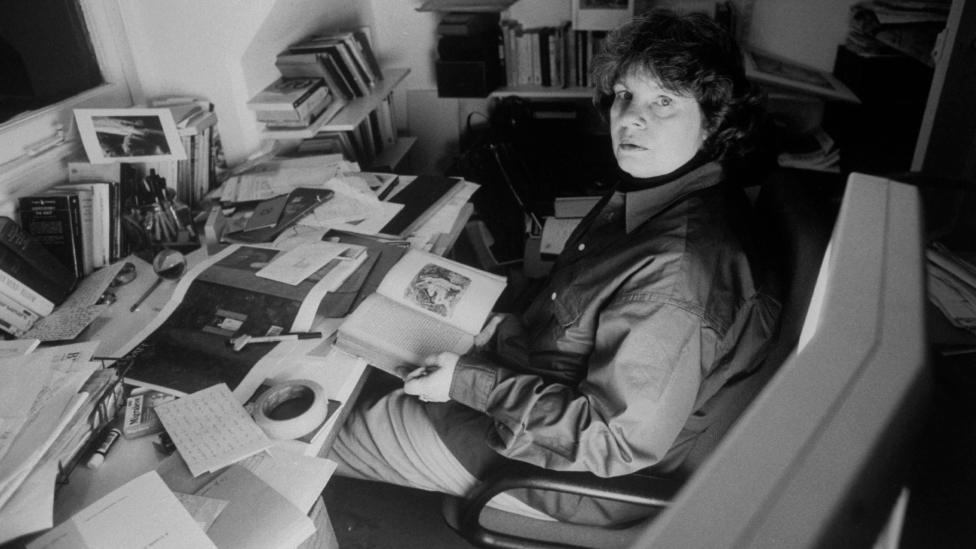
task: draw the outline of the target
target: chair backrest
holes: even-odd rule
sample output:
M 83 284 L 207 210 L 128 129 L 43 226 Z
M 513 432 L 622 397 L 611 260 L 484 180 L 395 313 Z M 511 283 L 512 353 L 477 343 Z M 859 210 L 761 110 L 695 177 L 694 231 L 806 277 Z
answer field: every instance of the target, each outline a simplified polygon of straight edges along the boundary
M 753 374 L 733 381 L 707 403 L 707 412 L 712 418 L 707 429 L 698 437 L 676 473 L 680 477 L 690 476 L 709 456 L 727 432 L 778 369 L 795 350 L 823 256 L 830 237 L 844 180 L 838 175 L 789 169 L 777 169 L 770 173 L 760 185 L 754 207 L 763 255 L 770 259 L 770 267 L 776 273 L 782 307 L 779 327 L 761 367 Z

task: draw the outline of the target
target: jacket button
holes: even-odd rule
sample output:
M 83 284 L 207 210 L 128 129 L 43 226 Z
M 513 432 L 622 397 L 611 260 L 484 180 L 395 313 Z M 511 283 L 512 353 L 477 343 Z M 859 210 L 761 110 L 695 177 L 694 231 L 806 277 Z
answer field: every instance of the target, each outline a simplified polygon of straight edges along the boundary
M 557 293 L 553 291 L 550 297 L 552 301 L 555 301 L 557 297 Z
M 586 247 L 585 243 L 580 243 L 577 248 L 577 250 L 582 252 L 585 248 Z

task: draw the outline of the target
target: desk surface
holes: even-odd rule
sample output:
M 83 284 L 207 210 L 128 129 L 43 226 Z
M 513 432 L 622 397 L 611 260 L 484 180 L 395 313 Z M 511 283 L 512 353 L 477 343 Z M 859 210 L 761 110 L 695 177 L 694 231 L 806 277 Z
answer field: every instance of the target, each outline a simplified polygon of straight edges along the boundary
M 96 356 L 121 357 L 133 347 L 137 337 L 158 326 L 168 313 L 167 305 L 177 286 L 177 281 L 163 281 L 155 291 L 148 296 L 136 312 L 130 313 L 129 308 L 157 279 L 149 264 L 137 258 L 129 258 L 136 266 L 138 275 L 133 282 L 117 289 L 116 293 L 117 301 L 82 334 L 85 340 L 100 340 Z M 59 489 L 55 500 L 54 519 L 56 525 L 76 512 L 140 474 L 156 468 L 164 456 L 160 455 L 151 442 L 157 438 L 150 436 L 132 440 L 121 439 L 108 455 L 103 465 L 94 471 L 80 466 L 72 472 L 68 484 Z M 327 432 L 319 455 L 326 455 L 340 427 L 351 409 L 365 381 L 366 366 L 335 372 L 336 377 L 329 397 L 342 403 L 326 426 Z M 449 231 L 435 242 L 434 253 L 443 253 L 453 245 L 471 213 L 471 207 L 463 208 Z M 292 341 L 278 344 L 273 354 L 280 355 L 289 351 L 301 352 L 300 346 L 321 343 Z M 193 267 L 206 259 L 206 251 L 202 248 L 187 256 L 193 273 Z M 331 530 L 327 515 L 319 510 L 317 526 Z M 334 542 L 334 537 L 320 534 L 317 546 L 327 546 Z M 325 326 L 324 331 L 330 331 L 339 325 L 337 320 L 334 326 Z

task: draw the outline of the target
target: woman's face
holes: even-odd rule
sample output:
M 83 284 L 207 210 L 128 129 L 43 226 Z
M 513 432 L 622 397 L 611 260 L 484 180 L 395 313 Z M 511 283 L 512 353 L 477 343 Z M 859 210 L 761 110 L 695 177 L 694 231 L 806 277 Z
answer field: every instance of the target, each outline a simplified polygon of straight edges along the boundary
M 686 163 L 698 152 L 705 138 L 702 113 L 696 99 L 665 90 L 656 80 L 640 72 L 630 71 L 618 80 L 613 89 L 615 96 L 610 111 L 610 129 L 614 154 L 621 169 L 635 177 L 644 178 L 667 174 Z

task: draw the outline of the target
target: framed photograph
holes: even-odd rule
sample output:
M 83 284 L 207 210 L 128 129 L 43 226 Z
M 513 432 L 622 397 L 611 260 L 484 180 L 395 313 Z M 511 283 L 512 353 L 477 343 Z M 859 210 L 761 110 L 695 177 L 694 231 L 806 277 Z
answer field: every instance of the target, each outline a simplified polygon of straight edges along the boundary
M 141 162 L 185 159 L 186 155 L 171 111 L 166 108 L 129 108 L 125 109 L 76 109 L 74 113 L 80 136 L 89 161 L 94 164 L 129 162 Z
M 746 73 L 747 77 L 755 82 L 809 93 L 827 98 L 856 103 L 861 103 L 856 95 L 845 85 L 831 74 L 763 51 L 749 49 L 744 52 Z
M 616 28 L 630 19 L 634 12 L 634 0 L 573 0 L 572 11 L 572 25 L 575 30 L 608 31 Z

